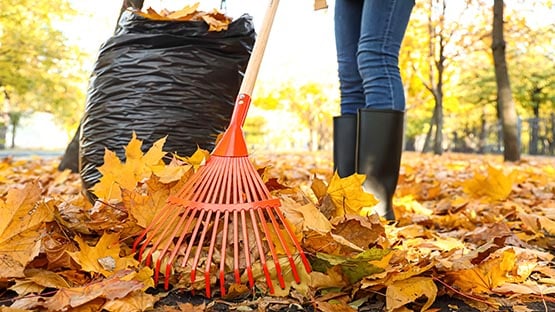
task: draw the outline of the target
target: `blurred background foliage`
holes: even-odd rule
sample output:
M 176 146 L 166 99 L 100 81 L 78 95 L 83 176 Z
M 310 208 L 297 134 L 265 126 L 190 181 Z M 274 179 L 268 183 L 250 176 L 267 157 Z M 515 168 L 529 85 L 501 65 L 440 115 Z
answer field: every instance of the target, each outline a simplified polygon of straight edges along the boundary
M 405 84 L 407 98 L 406 149 L 422 151 L 432 151 L 437 154 L 447 151 L 476 152 L 498 152 L 503 151 L 496 81 L 492 51 L 492 2 L 483 0 L 450 1 L 444 0 L 417 1 L 403 45 L 399 62 Z M 65 21 L 76 17 L 78 13 L 68 0 L 33 1 L 25 0 L 0 0 L 0 113 L 0 147 L 13 147 L 17 128 L 22 118 L 35 112 L 46 112 L 52 114 L 56 123 L 65 129 L 69 135 L 74 133 L 84 109 L 87 81 L 91 70 L 83 65 L 89 56 L 78 46 L 69 42 L 64 32 Z M 545 19 L 555 13 L 551 0 L 533 1 L 505 0 L 504 29 L 507 62 L 513 98 L 518 118 L 518 143 L 523 153 L 555 155 L 555 30 L 551 21 Z M 261 81 L 256 88 L 253 107 L 245 126 L 248 144 L 266 149 L 299 150 L 329 150 L 331 146 L 332 117 L 339 113 L 337 83 L 315 81 L 272 83 Z M 6 142 L 7 132 L 13 142 Z

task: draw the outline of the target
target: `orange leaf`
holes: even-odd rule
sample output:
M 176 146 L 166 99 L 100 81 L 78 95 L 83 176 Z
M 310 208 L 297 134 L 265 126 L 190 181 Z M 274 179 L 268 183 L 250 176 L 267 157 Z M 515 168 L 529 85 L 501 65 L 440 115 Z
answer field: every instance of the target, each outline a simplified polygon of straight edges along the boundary
M 53 212 L 46 203 L 39 203 L 41 192 L 37 180 L 26 184 L 22 189 L 14 188 L 9 190 L 5 201 L 0 200 L 0 278 L 24 277 L 23 268 L 40 252 L 41 238 L 42 233 L 38 230 L 45 222 L 52 221 L 54 217 Z
M 115 275 L 110 278 L 93 283 L 83 287 L 69 288 L 60 289 L 55 295 L 47 299 L 44 305 L 46 307 L 51 311 L 64 311 L 82 306 L 99 298 L 113 300 L 126 297 L 129 293 L 142 289 L 142 283 L 135 281 L 124 281 L 119 278 L 128 272 L 122 271 Z
M 487 293 L 496 288 L 511 280 L 510 273 L 515 267 L 516 263 L 516 258 L 515 251 L 511 248 L 502 251 L 501 255 L 494 255 L 475 267 L 453 272 L 448 272 L 448 274 L 454 281 L 453 285 L 464 291 L 475 293 Z
M 513 184 L 515 180 L 516 174 L 514 171 L 507 175 L 501 170 L 488 165 L 487 175 L 483 175 L 476 171 L 474 178 L 463 182 L 463 187 L 465 192 L 476 197 L 484 197 L 493 200 L 505 200 L 511 192 Z

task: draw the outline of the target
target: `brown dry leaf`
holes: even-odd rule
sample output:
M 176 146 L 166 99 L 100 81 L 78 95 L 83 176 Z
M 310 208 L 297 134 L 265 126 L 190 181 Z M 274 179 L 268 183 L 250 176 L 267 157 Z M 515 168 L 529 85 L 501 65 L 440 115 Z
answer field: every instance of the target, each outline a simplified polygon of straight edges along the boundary
M 520 284 L 512 283 L 506 283 L 503 285 L 492 290 L 496 293 L 512 295 L 513 294 L 520 294 L 525 295 L 534 294 L 539 296 L 550 295 L 555 295 L 555 286 L 547 286 L 538 284 L 534 282 L 529 282 Z
M 41 195 L 41 190 L 36 180 L 26 184 L 21 188 L 13 188 L 9 190 L 5 201 L 0 198 L 0 278 L 24 277 L 23 269 L 34 257 L 38 255 L 41 244 L 41 233 L 40 229 L 43 224 L 54 219 L 53 211 L 51 211 L 49 206 L 40 201 Z
M 194 21 L 203 20 L 209 27 L 208 31 L 218 31 L 227 30 L 228 26 L 231 22 L 231 18 L 215 9 L 211 12 L 198 11 L 199 4 L 198 2 L 194 4 L 186 6 L 183 9 L 171 12 L 163 9 L 160 13 L 149 7 L 146 12 L 136 12 L 141 16 L 152 20 L 163 21 Z
M 388 245 L 384 226 L 381 223 L 377 215 L 373 215 L 366 217 L 351 215 L 344 218 L 339 218 L 334 223 L 335 229 L 331 232 L 335 235 L 339 235 L 360 248 L 367 249 L 375 245 L 380 245 L 383 247 L 389 247 Z
M 125 297 L 132 292 L 142 289 L 142 283 L 137 281 L 123 281 L 120 278 L 129 272 L 121 271 L 119 273 L 107 279 L 101 280 L 82 287 L 68 288 L 61 289 L 53 296 L 47 299 L 44 303 L 44 307 L 48 308 L 51 311 L 62 311 L 79 307 L 87 304 L 101 298 L 103 299 L 112 300 Z
M 432 278 L 426 277 L 413 277 L 408 279 L 397 281 L 387 287 L 386 294 L 386 305 L 388 310 L 395 310 L 409 303 L 415 302 L 418 299 L 424 295 L 427 299 L 426 303 L 422 307 L 421 311 L 426 311 L 435 301 L 438 289 Z
M 358 174 L 354 174 L 348 177 L 340 178 L 336 172 L 330 181 L 327 192 L 336 208 L 335 216 L 342 216 L 350 214 L 358 215 L 361 214 L 365 214 L 368 212 L 363 210 L 364 207 L 372 207 L 378 202 L 373 195 L 364 191 L 362 185 L 365 179 L 365 175 Z
M 512 190 L 512 189 L 517 173 L 514 171 L 506 175 L 501 169 L 497 169 L 489 164 L 487 170 L 487 175 L 484 175 L 479 172 L 475 172 L 474 178 L 466 180 L 462 183 L 464 191 L 468 194 L 477 197 L 484 197 L 494 201 L 507 199 Z
M 110 276 L 121 270 L 131 267 L 137 267 L 139 263 L 132 257 L 135 255 L 131 255 L 124 257 L 120 257 L 120 250 L 119 233 L 114 233 L 112 234 L 106 233 L 102 235 L 95 247 L 90 247 L 83 239 L 78 236 L 74 237 L 79 246 L 80 251 L 74 252 L 68 252 L 75 261 L 80 264 L 83 270 L 89 272 L 96 272 L 100 273 L 106 277 Z
M 179 309 L 178 311 L 185 312 L 202 312 L 206 311 L 206 306 L 204 303 L 199 305 L 194 305 L 190 303 L 182 303 L 178 305 Z
M 152 309 L 159 298 L 153 295 L 148 294 L 141 291 L 135 291 L 122 298 L 109 301 L 101 307 L 102 309 L 110 312 L 117 312 L 140 311 L 146 311 Z
M 220 31 L 227 30 L 228 26 L 231 21 L 231 20 L 224 15 L 220 14 L 216 11 L 211 14 L 207 15 L 202 15 L 202 19 L 209 25 L 209 31 L 214 31 L 218 32 Z
M 322 233 L 327 233 L 332 229 L 332 225 L 328 219 L 322 214 L 314 204 L 310 203 L 305 205 L 297 207 L 297 211 L 301 213 L 304 220 L 303 225 L 303 230 L 311 230 L 316 231 Z
M 190 5 L 185 6 L 183 9 L 172 12 L 166 16 L 169 19 L 173 19 L 186 20 L 196 12 L 199 6 L 199 5 L 198 1 L 197 3 Z
M 39 269 L 29 269 L 25 271 L 26 279 L 22 280 L 17 280 L 15 285 L 11 286 L 9 289 L 14 291 L 20 295 L 25 295 L 31 293 L 39 293 L 46 288 L 52 288 L 56 289 L 70 287 L 69 283 L 62 277 L 56 273 L 47 270 Z
M 310 287 L 315 290 L 330 288 L 343 287 L 348 285 L 348 283 L 343 277 L 340 267 L 334 267 L 327 270 L 325 274 L 317 271 L 312 271 L 310 274 Z
M 528 214 L 524 213 L 519 213 L 518 216 L 520 220 L 522 220 L 523 224 L 526 225 L 526 229 L 532 231 L 537 234 L 549 235 L 550 236 L 555 236 L 555 221 L 549 218 L 544 216 Z
M 318 310 L 318 311 L 327 312 L 355 312 L 358 310 L 354 308 L 350 306 L 349 306 L 347 302 L 333 300 L 329 302 L 322 302 L 320 301 L 316 303 Z

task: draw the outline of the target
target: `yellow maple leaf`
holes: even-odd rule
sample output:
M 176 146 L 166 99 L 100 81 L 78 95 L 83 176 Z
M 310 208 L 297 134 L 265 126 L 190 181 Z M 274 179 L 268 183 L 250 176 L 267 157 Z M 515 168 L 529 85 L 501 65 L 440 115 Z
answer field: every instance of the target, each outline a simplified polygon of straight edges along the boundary
M 40 202 L 41 194 L 41 190 L 37 180 L 26 184 L 23 188 L 13 188 L 9 190 L 5 200 L 0 199 L 0 278 L 24 277 L 23 270 L 26 265 L 40 252 L 41 238 L 42 233 L 38 229 L 46 222 L 52 221 L 54 217 L 53 211 L 44 203 Z
M 427 299 L 426 303 L 422 306 L 421 311 L 425 311 L 434 303 L 438 289 L 431 277 L 413 277 L 412 278 L 397 281 L 387 287 L 386 294 L 386 306 L 388 311 L 392 311 L 404 306 L 409 303 L 414 302 L 424 295 Z
M 514 171 L 507 175 L 501 169 L 497 169 L 489 164 L 487 170 L 487 175 L 476 172 L 473 178 L 467 180 L 462 183 L 463 189 L 467 194 L 477 197 L 483 197 L 494 201 L 501 200 L 505 200 L 510 194 L 517 174 Z
M 335 216 L 343 216 L 347 214 L 353 214 L 357 215 L 361 214 L 365 215 L 363 208 L 366 207 L 372 207 L 378 202 L 373 195 L 364 191 L 362 185 L 366 177 L 361 174 L 354 174 L 348 177 L 340 178 L 336 171 L 331 180 L 327 192 L 336 208 Z
M 209 157 L 210 157 L 210 153 L 206 150 L 202 149 L 198 146 L 197 149 L 190 157 L 179 158 L 181 159 L 191 165 L 192 165 L 195 171 L 198 170 L 199 167 L 204 165 Z
M 176 163 L 177 162 L 173 161 L 167 165 L 163 165 L 153 167 L 153 173 L 160 178 L 158 182 L 165 183 L 165 184 L 180 180 L 186 172 L 187 173 L 192 167 L 192 165 L 186 164 L 185 165 Z
M 149 150 L 144 155 L 141 149 L 142 145 L 142 141 L 137 139 L 135 132 L 133 132 L 131 140 L 125 148 L 126 161 L 122 162 L 114 152 L 107 150 L 105 152 L 103 165 L 97 169 L 102 175 L 98 183 L 92 187 L 92 191 L 97 197 L 106 201 L 118 203 L 122 201 L 121 189 L 132 190 L 136 187 L 137 183 L 148 179 L 157 168 L 163 163 L 162 159 L 166 153 L 162 151 L 166 138 L 162 138 L 155 142 Z
M 103 276 L 108 277 L 119 271 L 132 267 L 137 267 L 139 262 L 133 258 L 133 254 L 125 257 L 120 257 L 120 251 L 119 234 L 115 233 L 109 234 L 105 232 L 97 243 L 95 247 L 89 246 L 83 239 L 78 236 L 74 237 L 79 245 L 80 251 L 74 252 L 68 252 L 71 257 L 80 265 L 84 271 L 101 273 Z

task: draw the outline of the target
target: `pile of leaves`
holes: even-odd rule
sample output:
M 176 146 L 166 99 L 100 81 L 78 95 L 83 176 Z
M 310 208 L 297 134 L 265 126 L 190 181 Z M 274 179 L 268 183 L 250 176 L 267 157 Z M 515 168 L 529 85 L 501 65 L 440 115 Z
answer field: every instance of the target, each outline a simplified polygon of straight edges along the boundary
M 193 290 L 202 290 L 202 285 L 187 285 L 187 277 L 171 279 L 172 290 L 168 292 L 154 282 L 152 269 L 137 261 L 131 249 L 134 240 L 170 195 L 175 194 L 209 156 L 208 151 L 199 150 L 188 158 L 163 152 L 164 139 L 159 140 L 145 153 L 142 149 L 142 142 L 133 135 L 126 149 L 124 162 L 107 149 L 101 168 L 102 180 L 90 190 L 98 199 L 92 204 L 84 194 L 78 175 L 57 171 L 57 160 L 34 159 L 25 160 L 3 159 L 0 166 L 0 311 L 58 311 L 71 310 L 142 311 L 156 308 L 165 311 L 209 310 L 218 302 L 245 312 L 254 309 L 273 310 L 294 305 L 321 311 L 352 311 L 373 305 L 389 311 L 434 311 L 433 304 L 440 295 L 463 300 L 480 311 L 498 311 L 509 305 L 515 311 L 530 311 L 526 302 L 541 302 L 546 308 L 555 302 L 555 170 L 552 159 L 532 158 L 513 164 L 504 164 L 498 156 L 450 155 L 439 157 L 405 152 L 394 204 L 398 221 L 392 224 L 371 213 L 375 198 L 360 188 L 365 176 L 355 175 L 341 179 L 332 173 L 329 155 L 288 154 L 284 155 L 256 154 L 253 158 L 264 180 L 275 197 L 280 198 L 285 216 L 300 235 L 301 245 L 309 256 L 314 272 L 302 275 L 299 284 L 288 278 L 285 290 L 278 287 L 272 297 L 268 294 L 263 277 L 257 279 L 254 293 L 243 287 L 231 286 L 227 297 L 214 301 L 185 302 Z M 172 307 L 164 306 L 176 293 L 182 301 Z
M 224 14 L 215 9 L 210 12 L 207 12 L 198 10 L 199 2 L 186 6 L 180 10 L 172 11 L 165 9 L 163 9 L 159 12 L 152 8 L 151 7 L 147 8 L 146 12 L 140 11 L 137 12 L 139 15 L 152 20 L 163 21 L 203 21 L 209 25 L 209 31 L 218 31 L 227 30 L 228 26 L 232 19 Z

